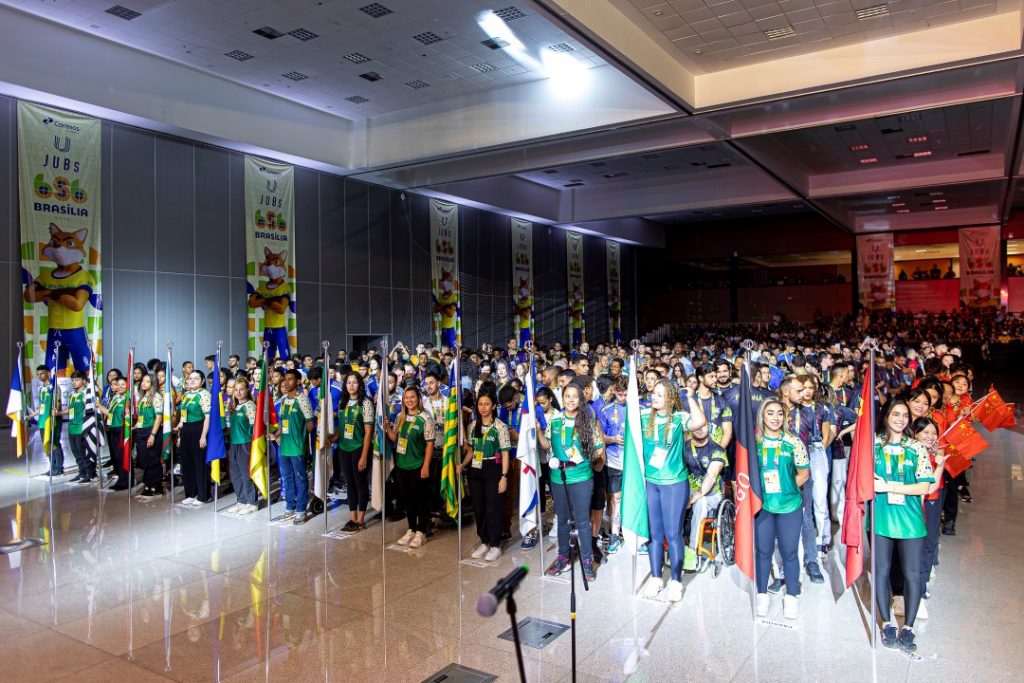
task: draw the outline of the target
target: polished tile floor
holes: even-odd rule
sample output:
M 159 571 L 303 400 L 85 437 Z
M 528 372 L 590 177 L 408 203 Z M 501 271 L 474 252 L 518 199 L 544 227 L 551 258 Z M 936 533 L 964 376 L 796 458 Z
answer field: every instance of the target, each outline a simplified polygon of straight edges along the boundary
M 352 539 L 326 539 L 321 517 L 302 527 L 268 528 L 265 512 L 242 520 L 204 509 L 171 509 L 167 502 L 130 504 L 124 493 L 101 494 L 95 489 L 54 486 L 51 506 L 45 481 L 25 478 L 23 461 L 7 461 L 0 473 L 0 527 L 5 535 L 46 538 L 50 544 L 0 558 L 0 681 L 94 681 L 420 681 L 453 661 L 517 681 L 512 643 L 496 637 L 509 626 L 504 612 L 485 620 L 474 613 L 475 598 L 518 563 L 528 563 L 532 571 L 518 594 L 519 613 L 568 624 L 568 582 L 540 578 L 539 551 L 510 550 L 491 568 L 460 564 L 457 532 L 440 533 L 417 552 L 382 550 L 405 530 L 400 524 L 374 525 Z M 737 587 L 733 571 L 687 577 L 684 600 L 676 605 L 630 598 L 632 560 L 622 552 L 602 568 L 590 592 L 578 596 L 578 665 L 580 681 L 626 680 L 645 681 L 1021 681 L 1019 648 L 1024 619 L 1024 585 L 1019 574 L 1024 551 L 1024 435 L 999 431 L 971 474 L 974 504 L 962 506 L 957 537 L 943 537 L 929 620 L 918 623 L 919 658 L 871 647 L 867 614 L 853 592 L 840 593 L 842 578 L 835 554 L 825 562 L 832 582 L 817 586 L 805 581 L 799 621 L 784 624 L 778 599 L 767 622 L 754 624 L 748 595 Z M 567 632 L 542 651 L 526 648 L 526 673 L 529 681 L 571 681 L 571 640 Z M 462 553 L 469 554 L 475 538 L 471 527 L 463 532 Z M 339 511 L 331 512 L 332 528 L 344 521 Z M 638 643 L 644 652 L 634 667 Z

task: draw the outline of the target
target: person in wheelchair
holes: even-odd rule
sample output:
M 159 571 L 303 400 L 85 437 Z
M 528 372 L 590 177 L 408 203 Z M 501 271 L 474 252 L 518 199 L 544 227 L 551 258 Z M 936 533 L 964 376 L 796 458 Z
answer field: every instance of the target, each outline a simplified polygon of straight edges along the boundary
M 705 424 L 690 433 L 684 448 L 684 456 L 689 474 L 691 492 L 688 503 L 691 516 L 689 540 L 687 558 L 690 564 L 696 566 L 697 556 L 696 552 L 701 543 L 700 523 L 703 519 L 714 517 L 723 498 L 723 480 L 721 475 L 728 462 L 726 451 L 710 438 L 709 427 Z M 687 566 L 688 570 L 695 567 Z

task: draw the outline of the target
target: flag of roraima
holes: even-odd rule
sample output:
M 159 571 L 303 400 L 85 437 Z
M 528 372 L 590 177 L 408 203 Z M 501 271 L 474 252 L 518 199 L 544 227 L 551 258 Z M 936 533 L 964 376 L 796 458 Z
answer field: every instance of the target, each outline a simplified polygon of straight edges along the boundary
M 735 535 L 735 546 L 736 563 L 742 573 L 753 581 L 755 577 L 755 549 L 754 518 L 761 509 L 763 500 L 762 483 L 755 442 L 754 420 L 749 373 L 746 367 L 742 372 L 737 414 L 734 419 L 734 425 L 736 436 L 736 472 L 737 482 L 736 495 L 737 511 Z
M 458 399 L 459 387 L 454 373 L 455 363 L 452 364 L 453 371 L 450 381 L 451 390 L 446 405 L 444 443 L 441 472 L 440 494 L 445 506 L 446 513 L 455 520 L 459 513 L 459 501 L 457 487 L 457 480 L 456 465 L 460 456 L 458 449 L 459 418 Z
M 845 508 L 841 541 L 847 547 L 846 568 L 846 587 L 850 587 L 863 572 L 864 560 L 864 522 L 866 502 L 874 499 L 874 411 L 873 391 L 874 365 L 872 356 L 863 381 L 859 413 L 855 427 L 848 467 Z
M 649 540 L 650 535 L 647 502 L 644 455 L 643 451 L 641 419 L 636 363 L 635 358 L 631 358 L 629 368 L 629 382 L 627 392 L 627 411 L 624 431 L 621 527 L 625 544 L 630 553 L 635 555 L 640 547 Z

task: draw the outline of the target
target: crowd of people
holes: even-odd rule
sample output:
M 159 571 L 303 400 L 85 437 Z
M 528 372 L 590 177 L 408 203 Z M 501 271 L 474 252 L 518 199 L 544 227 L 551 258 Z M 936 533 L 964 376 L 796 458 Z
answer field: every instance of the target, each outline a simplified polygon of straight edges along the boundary
M 631 355 L 636 361 L 650 542 L 643 548 L 651 568 L 640 594 L 673 602 L 683 598 L 683 572 L 695 570 L 701 525 L 732 492 L 740 374 L 748 366 L 764 507 L 755 519 L 757 615 L 767 616 L 773 594 L 783 593 L 783 616 L 798 619 L 801 578 L 823 584 L 822 560 L 839 542 L 844 514 L 847 468 L 869 352 L 863 340 L 869 332 L 878 345 L 870 391 L 878 410 L 874 458 L 877 577 L 875 588 L 883 645 L 913 652 L 915 621 L 927 617 L 928 582 L 938 564 L 939 534 L 955 535 L 958 505 L 972 500 L 965 472 L 953 478 L 942 468 L 948 454 L 940 437 L 948 425 L 969 411 L 975 371 L 963 356 L 961 342 L 993 344 L 1022 338 L 1021 319 L 1009 315 L 973 320 L 955 315 L 893 316 L 821 317 L 811 324 L 679 329 L 675 341 L 641 344 L 633 351 L 617 344 L 538 347 L 527 354 L 513 337 L 504 346 L 454 349 L 397 343 L 386 359 L 378 349 L 338 352 L 329 365 L 307 354 L 270 361 L 265 380 L 277 414 L 269 434 L 285 512 L 274 519 L 301 525 L 311 517 L 309 474 L 316 446 L 315 425 L 328 395 L 334 419 L 330 495 L 345 500 L 350 518 L 342 530 L 357 534 L 367 523 L 377 406 L 386 406 L 380 423 L 394 467 L 381 514 L 409 525 L 396 543 L 416 549 L 455 524 L 442 496 L 447 396 L 461 391 L 463 439 L 457 462 L 479 540 L 470 557 L 494 563 L 512 542 L 522 473 L 515 456 L 523 413 L 525 378 L 535 366 L 539 501 L 543 525 L 517 541 L 523 549 L 534 548 L 545 532 L 557 539 L 557 552 L 545 574 L 559 576 L 573 560 L 569 527 L 578 532 L 581 567 L 588 580 L 597 580 L 600 566 L 623 548 L 622 509 L 624 440 Z M 129 490 L 142 501 L 159 500 L 172 481 L 184 484 L 184 506 L 201 507 L 211 501 L 207 458 L 213 379 L 222 387 L 229 466 L 235 514 L 250 515 L 262 503 L 248 467 L 257 407 L 253 399 L 264 378 L 262 360 L 231 355 L 214 378 L 214 357 L 205 358 L 205 373 L 186 360 L 177 376 L 158 359 L 122 371 L 112 368 L 97 391 L 109 444 L 120 444 L 128 395 L 134 397 L 133 462 L 111 457 L 113 490 Z M 89 461 L 80 440 L 87 375 L 75 372 L 68 397 L 52 401 L 55 420 L 64 420 L 79 472 L 68 484 L 94 483 L 98 464 Z M 176 473 L 162 454 L 163 395 L 171 393 Z M 51 404 L 50 369 L 40 366 L 32 416 L 45 418 Z M 51 474 L 64 473 L 59 440 L 50 454 Z M 461 373 L 451 385 L 456 352 Z

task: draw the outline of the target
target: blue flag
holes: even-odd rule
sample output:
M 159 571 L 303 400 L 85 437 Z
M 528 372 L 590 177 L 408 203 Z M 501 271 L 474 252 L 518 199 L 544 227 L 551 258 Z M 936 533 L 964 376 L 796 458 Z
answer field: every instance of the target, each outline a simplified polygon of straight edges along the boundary
M 218 351 L 214 359 L 213 378 L 211 384 L 211 405 L 207 438 L 207 446 L 206 463 L 212 463 L 211 472 L 211 479 L 216 483 L 220 484 L 220 459 L 226 458 L 226 446 L 224 436 L 224 427 L 225 421 L 220 379 L 220 352 Z

